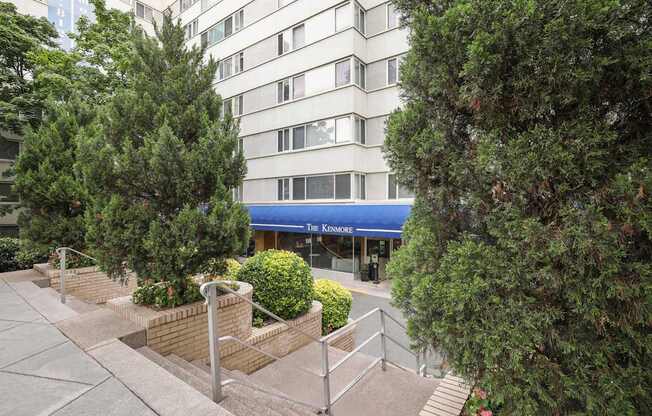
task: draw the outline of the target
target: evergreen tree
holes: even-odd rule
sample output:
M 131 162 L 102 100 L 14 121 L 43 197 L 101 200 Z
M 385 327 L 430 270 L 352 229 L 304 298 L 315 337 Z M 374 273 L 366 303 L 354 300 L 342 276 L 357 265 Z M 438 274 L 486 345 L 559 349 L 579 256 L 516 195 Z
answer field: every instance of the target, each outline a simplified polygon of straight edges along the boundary
M 514 0 L 394 0 L 410 30 L 410 50 L 401 68 L 402 93 L 407 104 L 389 118 L 386 146 L 387 159 L 402 181 L 416 190 L 416 203 L 405 231 L 407 242 L 390 264 L 394 300 L 408 315 L 411 335 L 445 351 L 453 369 L 487 389 L 504 414 L 533 415 L 647 415 L 652 407 L 651 340 L 652 252 L 652 6 L 649 0 Z
M 106 9 L 103 0 L 91 0 L 96 18 L 93 24 L 84 16 L 78 22 L 78 34 L 70 34 L 76 46 L 69 52 L 56 48 L 41 49 L 30 55 L 34 71 L 35 92 L 43 104 L 44 112 L 42 123 L 26 134 L 20 154 L 13 169 L 8 173 L 16 175 L 14 189 L 20 197 L 19 225 L 21 237 L 27 246 L 45 254 L 58 246 L 69 246 L 83 251 L 85 238 L 84 213 L 87 203 L 86 192 L 73 167 L 76 159 L 77 135 L 95 119 L 96 107 L 106 101 L 117 86 L 125 85 L 124 62 L 131 46 L 130 33 L 133 21 L 129 14 Z
M 79 148 L 78 164 L 84 176 L 93 204 L 86 214 L 88 244 L 106 271 L 113 277 L 124 277 L 127 269 L 135 271 L 139 279 L 169 282 L 172 295 L 183 299 L 188 277 L 200 271 L 209 259 L 231 256 L 243 251 L 248 240 L 248 216 L 244 207 L 232 200 L 232 192 L 241 182 L 245 173 L 244 157 L 237 147 L 238 128 L 231 116 L 220 117 L 222 101 L 212 88 L 217 64 L 212 60 L 204 61 L 205 48 L 185 49 L 184 30 L 166 17 L 156 39 L 147 37 L 138 29 L 134 37 L 134 52 L 129 56 L 127 68 L 127 87 L 118 89 L 107 105 L 101 108 L 98 120 L 88 131 Z

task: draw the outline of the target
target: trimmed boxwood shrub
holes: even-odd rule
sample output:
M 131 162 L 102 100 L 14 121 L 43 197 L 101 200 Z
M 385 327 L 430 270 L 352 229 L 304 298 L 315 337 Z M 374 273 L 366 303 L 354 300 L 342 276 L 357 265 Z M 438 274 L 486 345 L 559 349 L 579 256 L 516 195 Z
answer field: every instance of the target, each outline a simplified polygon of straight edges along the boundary
M 313 283 L 310 268 L 303 259 L 294 253 L 280 250 L 266 250 L 258 253 L 245 262 L 238 273 L 238 280 L 249 283 L 253 286 L 253 301 L 259 304 L 284 319 L 292 319 L 308 311 L 312 305 L 313 295 Z M 255 311 L 255 316 L 268 318 Z
M 347 323 L 352 304 L 352 296 L 350 291 L 345 288 L 339 283 L 335 281 L 324 279 L 317 279 L 314 283 L 315 300 L 320 301 L 323 307 L 322 312 L 322 333 L 325 335 L 338 329 L 346 325 Z

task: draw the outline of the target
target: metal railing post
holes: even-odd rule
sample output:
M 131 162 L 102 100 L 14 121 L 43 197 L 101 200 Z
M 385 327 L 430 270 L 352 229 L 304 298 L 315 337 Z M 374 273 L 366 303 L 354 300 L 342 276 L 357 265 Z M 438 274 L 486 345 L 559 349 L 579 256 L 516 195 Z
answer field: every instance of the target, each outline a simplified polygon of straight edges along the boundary
M 385 333 L 386 329 L 385 320 L 385 313 L 381 308 L 380 312 L 381 336 L 381 352 L 382 354 L 381 367 L 384 372 L 386 369 L 387 352 L 386 345 L 386 338 Z
M 65 283 L 66 261 L 66 250 L 62 248 L 60 256 L 60 299 L 61 303 L 66 304 Z
M 331 405 L 330 382 L 330 371 L 329 367 L 328 346 L 328 342 L 324 340 L 325 341 L 321 341 L 322 366 L 323 388 L 323 393 L 324 405 L 326 414 L 333 415 Z
M 421 376 L 422 375 L 421 370 L 421 351 L 419 350 L 417 350 L 416 357 L 416 369 L 417 375 Z
M 219 338 L 216 301 L 217 295 L 217 286 L 209 286 L 208 307 L 209 350 L 211 369 L 211 377 L 212 399 L 215 403 L 221 402 L 223 398 L 222 392 L 221 375 L 219 344 Z

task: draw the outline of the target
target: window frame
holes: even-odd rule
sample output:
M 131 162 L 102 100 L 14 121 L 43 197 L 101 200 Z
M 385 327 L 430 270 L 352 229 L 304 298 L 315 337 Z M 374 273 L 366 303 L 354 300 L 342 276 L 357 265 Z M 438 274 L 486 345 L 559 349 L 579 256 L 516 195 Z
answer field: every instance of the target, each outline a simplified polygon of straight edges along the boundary
M 291 184 L 290 186 L 291 180 L 290 182 L 291 177 L 277 178 L 277 201 L 286 201 L 291 200 L 290 196 L 292 195 Z
M 291 29 L 292 37 L 292 46 L 291 50 L 295 50 L 300 48 L 306 45 L 305 35 L 306 33 L 305 23 L 302 23 L 295 26 Z M 296 42 L 296 38 L 295 34 L 298 29 L 302 29 L 303 31 L 303 35 L 302 44 L 297 46 Z
M 290 101 L 292 96 L 291 85 L 291 78 L 286 78 L 276 82 L 277 90 L 277 104 L 282 104 Z M 286 97 L 287 94 L 287 99 Z
M 388 58 L 386 62 L 386 78 L 387 86 L 398 85 L 399 81 L 400 81 L 399 74 L 399 58 L 397 57 L 391 57 L 393 58 Z M 395 67 L 394 73 L 395 71 L 394 78 L 395 78 L 394 82 L 390 82 L 390 62 L 391 62 L 394 61 L 395 63 L 394 69 Z
M 305 73 L 303 73 L 292 77 L 291 88 L 291 99 L 294 100 L 302 98 L 306 96 L 305 94 L 306 90 L 306 80 Z M 295 86 L 295 83 L 297 79 L 303 79 L 302 95 L 301 96 L 297 96 L 296 94 L 297 90 Z
M 386 185 L 387 183 L 386 190 L 386 196 L 387 200 L 409 200 L 414 199 L 414 195 L 407 197 L 401 197 L 400 192 L 400 186 L 396 173 L 388 172 L 386 176 L 387 178 Z M 390 198 L 390 176 L 394 176 L 395 194 L 395 198 Z
M 351 60 L 352 59 L 348 58 L 347 59 L 336 62 L 334 67 L 335 71 L 335 88 L 337 88 L 345 86 L 350 85 L 352 81 L 351 66 Z M 345 64 L 343 63 L 348 63 L 348 81 L 345 83 L 339 83 L 338 85 L 338 66 L 341 64 Z

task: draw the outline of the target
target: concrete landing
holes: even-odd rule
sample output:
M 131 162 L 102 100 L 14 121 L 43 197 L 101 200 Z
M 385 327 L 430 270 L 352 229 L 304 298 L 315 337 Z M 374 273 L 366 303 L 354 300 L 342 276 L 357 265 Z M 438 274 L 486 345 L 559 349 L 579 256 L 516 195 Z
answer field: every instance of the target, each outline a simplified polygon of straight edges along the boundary
M 108 340 L 118 339 L 124 342 L 131 347 L 136 348 L 146 345 L 146 332 L 144 328 L 130 321 L 125 320 L 116 313 L 110 310 L 101 308 L 96 310 L 73 317 L 56 323 L 56 327 L 79 346 L 86 350 L 98 344 Z
M 363 415 L 386 416 L 403 416 L 418 415 L 438 384 L 439 380 L 419 377 L 415 373 L 387 364 L 387 371 L 382 371 L 379 363 L 334 406 L 334 414 L 338 416 L 356 416 Z M 322 403 L 322 383 L 320 378 L 307 374 L 296 369 L 299 366 L 319 373 L 321 371 L 320 346 L 313 343 L 250 375 L 250 380 L 258 384 L 271 387 L 282 392 L 290 397 L 318 405 Z M 341 390 L 351 382 L 375 359 L 365 354 L 356 354 L 331 374 L 331 397 L 335 397 Z M 329 350 L 329 362 L 331 367 L 347 354 L 343 351 L 333 348 Z

